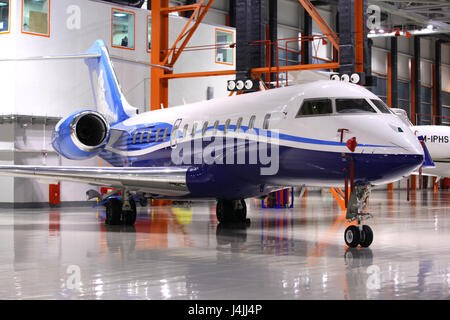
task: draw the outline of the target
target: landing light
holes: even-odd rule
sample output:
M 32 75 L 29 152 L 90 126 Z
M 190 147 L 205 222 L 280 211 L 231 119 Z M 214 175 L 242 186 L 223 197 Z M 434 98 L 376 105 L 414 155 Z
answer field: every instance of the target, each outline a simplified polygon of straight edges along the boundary
M 236 89 L 238 90 L 242 90 L 244 87 L 244 82 L 242 80 L 238 80 L 236 83 Z
M 341 81 L 348 82 L 349 82 L 350 78 L 349 75 L 345 74 L 344 73 L 341 77 Z
M 247 90 L 251 90 L 253 86 L 253 81 L 251 80 L 246 80 L 245 83 L 245 89 Z
M 233 91 L 236 87 L 236 85 L 235 81 L 230 80 L 229 82 L 228 80 L 228 84 L 227 86 L 229 91 Z

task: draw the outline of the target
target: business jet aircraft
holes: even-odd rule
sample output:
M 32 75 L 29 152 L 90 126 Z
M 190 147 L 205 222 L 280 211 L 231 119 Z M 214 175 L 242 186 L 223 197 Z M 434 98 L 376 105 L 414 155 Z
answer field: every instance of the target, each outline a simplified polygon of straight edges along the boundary
M 89 49 L 84 59 L 91 72 L 96 100 L 96 110 L 83 110 L 67 116 L 56 125 L 52 138 L 52 145 L 59 154 L 70 159 L 85 159 L 98 155 L 114 167 L 0 166 L 1 174 L 30 178 L 77 181 L 99 186 L 109 186 L 117 189 L 116 193 L 107 195 L 105 224 L 135 224 L 136 208 L 132 194 L 144 191 L 147 197 L 166 199 L 216 199 L 218 222 L 238 221 L 246 219 L 246 198 L 259 197 L 288 186 L 302 185 L 328 187 L 343 186 L 345 179 L 350 177 L 355 186 L 358 209 L 347 211 L 347 218 L 358 221 L 358 225 L 347 228 L 344 238 L 349 246 L 369 246 L 374 238 L 371 228 L 361 222 L 365 217 L 362 207 L 370 186 L 396 181 L 416 170 L 424 161 L 424 152 L 417 138 L 398 117 L 391 113 L 377 96 L 357 85 L 329 80 L 206 101 L 139 114 L 127 102 L 121 91 L 104 42 L 99 40 Z
M 439 178 L 444 177 L 450 177 L 450 126 L 436 125 L 428 125 L 414 126 L 410 121 L 406 112 L 402 109 L 392 108 L 391 110 L 402 119 L 407 126 L 409 126 L 416 136 L 422 136 L 427 149 L 434 164 L 434 166 L 424 167 L 422 169 L 422 175 L 435 176 Z

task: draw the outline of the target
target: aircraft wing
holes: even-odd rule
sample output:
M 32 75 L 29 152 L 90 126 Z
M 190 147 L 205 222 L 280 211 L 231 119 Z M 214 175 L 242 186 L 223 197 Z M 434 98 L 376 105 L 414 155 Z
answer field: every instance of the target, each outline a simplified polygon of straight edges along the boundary
M 144 168 L 136 167 L 79 167 L 57 166 L 6 165 L 0 165 L 0 175 L 5 176 L 11 176 L 27 178 L 35 178 L 40 180 L 80 182 L 98 186 L 104 186 L 116 188 L 127 188 L 133 191 L 138 190 L 159 195 L 174 196 L 181 196 L 189 193 L 186 183 L 186 174 L 189 167 L 178 167 L 174 168 L 166 167 L 148 167 Z

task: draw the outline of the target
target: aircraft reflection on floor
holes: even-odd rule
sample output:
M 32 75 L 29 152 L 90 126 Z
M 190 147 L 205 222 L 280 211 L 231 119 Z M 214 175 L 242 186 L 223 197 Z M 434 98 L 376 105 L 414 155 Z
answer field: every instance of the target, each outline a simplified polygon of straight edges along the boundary
M 438 194 L 417 190 L 407 203 L 405 192 L 394 192 L 393 196 L 385 192 L 373 192 L 369 209 L 376 213 L 374 228 L 383 225 L 372 250 L 366 248 L 348 249 L 341 245 L 342 231 L 345 227 L 345 220 L 329 194 L 310 193 L 307 198 L 297 203 L 294 209 L 261 209 L 256 201 L 249 204 L 249 214 L 252 218 L 251 225 L 230 225 L 218 224 L 215 215 L 215 203 L 194 203 L 190 206 L 140 208 L 135 227 L 118 226 L 106 228 L 102 222 L 104 213 L 100 208 L 98 221 L 88 208 L 30 209 L 0 209 L 0 298 L 140 298 L 163 299 L 177 298 L 194 299 L 289 299 L 293 298 L 338 299 L 447 298 L 450 279 L 450 192 L 442 191 Z M 69 280 L 72 275 L 70 267 L 78 267 L 81 273 L 79 288 L 74 289 Z

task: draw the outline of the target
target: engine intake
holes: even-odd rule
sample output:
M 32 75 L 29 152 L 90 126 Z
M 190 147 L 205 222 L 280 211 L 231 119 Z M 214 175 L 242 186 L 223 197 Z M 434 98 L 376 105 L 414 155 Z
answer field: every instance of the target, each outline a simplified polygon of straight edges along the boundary
M 77 112 L 61 120 L 56 126 L 52 136 L 52 144 L 56 151 L 67 158 L 75 160 L 86 159 L 97 155 L 104 147 L 108 143 L 110 127 L 108 123 L 104 117 L 98 112 L 87 110 L 88 111 Z

